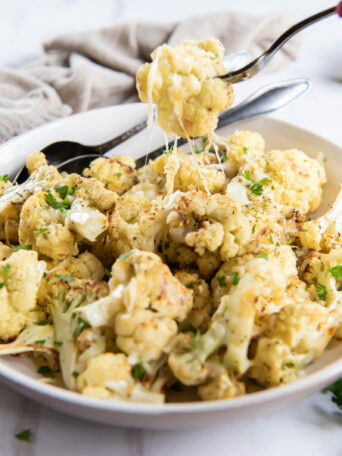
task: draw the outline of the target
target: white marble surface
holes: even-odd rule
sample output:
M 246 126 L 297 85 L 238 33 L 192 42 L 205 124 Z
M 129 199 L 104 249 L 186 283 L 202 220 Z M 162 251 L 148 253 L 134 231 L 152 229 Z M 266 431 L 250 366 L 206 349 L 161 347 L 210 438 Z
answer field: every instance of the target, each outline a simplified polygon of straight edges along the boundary
M 319 393 L 292 406 L 256 419 L 238 421 L 232 425 L 193 431 L 161 431 L 157 432 L 119 429 L 75 419 L 50 410 L 24 398 L 0 384 L 0 456 L 86 456 L 90 455 L 107 456 L 155 456 L 188 455 L 204 456 L 212 454 L 232 454 L 240 456 L 284 456 L 289 454 L 305 456 L 323 455 L 338 456 L 342 455 L 342 416 L 326 395 Z M 16 67 L 39 55 L 41 42 L 61 33 L 109 25 L 119 21 L 134 19 L 177 20 L 190 15 L 232 8 L 236 9 L 236 3 L 228 0 L 173 0 L 171 12 L 167 7 L 171 2 L 152 0 L 49 0 L 0 0 L 1 9 L 0 22 L 0 66 Z M 302 33 L 303 42 L 298 60 L 280 71 L 265 73 L 237 87 L 237 95 L 239 99 L 268 82 L 299 76 L 309 76 L 314 84 L 310 93 L 275 115 L 281 119 L 294 121 L 297 125 L 312 129 L 336 142 L 342 143 L 342 19 L 332 18 Z M 280 0 L 241 0 L 237 7 L 243 11 L 257 10 L 259 14 L 286 9 L 299 18 L 321 9 L 331 6 L 331 2 L 320 0 L 303 1 L 287 0 L 286 5 Z M 34 441 L 30 444 L 13 439 L 14 434 L 28 427 L 34 434 Z

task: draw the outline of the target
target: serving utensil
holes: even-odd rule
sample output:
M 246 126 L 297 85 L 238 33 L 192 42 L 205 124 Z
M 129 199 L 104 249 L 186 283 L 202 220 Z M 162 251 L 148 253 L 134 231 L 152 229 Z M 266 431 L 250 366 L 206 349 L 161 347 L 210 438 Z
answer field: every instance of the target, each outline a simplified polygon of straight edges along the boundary
M 219 77 L 225 81 L 225 82 L 234 83 L 240 82 L 250 78 L 266 67 L 266 66 L 282 46 L 291 38 L 296 34 L 305 28 L 323 19 L 336 14 L 342 17 L 342 0 L 337 6 L 326 9 L 295 24 L 281 35 L 270 47 L 270 48 L 261 55 L 243 67 L 229 72 Z
M 298 78 L 290 80 L 271 84 L 257 91 L 236 106 L 225 111 L 219 117 L 218 128 L 243 120 L 266 114 L 279 109 L 290 103 L 303 94 L 310 88 L 311 84 L 309 80 L 305 78 Z M 46 155 L 48 162 L 52 165 L 56 166 L 59 171 L 65 171 L 71 173 L 81 173 L 84 168 L 88 166 L 90 162 L 137 133 L 146 127 L 146 120 L 121 134 L 112 140 L 96 146 L 87 146 L 79 143 L 66 141 L 54 143 L 40 150 Z M 154 159 L 165 151 L 165 145 L 136 160 L 137 169 L 144 165 L 147 159 Z M 12 182 L 22 183 L 29 177 L 25 165 L 19 169 Z M 183 138 L 179 138 L 176 144 L 181 145 L 187 141 Z M 172 140 L 168 147 L 174 145 Z

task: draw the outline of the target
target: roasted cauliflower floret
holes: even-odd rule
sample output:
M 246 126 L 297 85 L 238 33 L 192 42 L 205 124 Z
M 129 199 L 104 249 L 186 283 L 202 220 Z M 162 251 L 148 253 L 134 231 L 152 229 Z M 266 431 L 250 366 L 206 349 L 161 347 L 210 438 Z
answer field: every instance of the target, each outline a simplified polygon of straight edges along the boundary
M 46 193 L 41 192 L 35 194 L 28 198 L 23 206 L 20 216 L 19 235 L 19 240 L 21 244 L 30 245 L 40 253 L 56 260 L 62 260 L 71 255 L 77 255 L 78 251 L 77 243 L 73 234 L 64 224 L 65 215 L 61 210 L 51 207 L 46 199 Z
M 48 166 L 48 161 L 47 163 L 46 157 L 43 153 L 37 150 L 28 155 L 26 159 L 26 166 L 29 173 L 30 174 L 31 174 L 36 170 L 42 166 Z
M 164 401 L 164 395 L 159 393 L 150 391 L 142 384 L 134 380 L 132 373 L 132 369 L 125 354 L 104 353 L 89 360 L 85 371 L 77 378 L 77 386 L 79 391 L 88 396 L 105 399 L 130 400 L 138 402 L 157 402 L 159 403 Z
M 116 257 L 135 248 L 148 251 L 155 252 L 159 243 L 164 219 L 164 214 L 159 208 L 158 204 L 152 203 L 141 194 L 135 194 L 133 195 L 125 194 L 118 199 L 115 209 L 109 219 L 108 242 L 113 255 Z
M 158 115 L 156 120 L 166 133 L 170 135 L 174 133 L 180 136 L 202 136 L 216 128 L 219 111 L 225 109 L 233 103 L 233 88 L 215 76 L 225 73 L 225 68 L 223 63 L 224 49 L 222 45 L 217 39 L 208 38 L 201 41 L 184 41 L 179 45 L 174 46 L 164 45 L 157 48 L 152 54 L 152 63 L 146 63 L 139 68 L 137 75 L 137 87 L 140 98 L 143 102 L 154 102 L 157 106 Z
M 116 343 L 121 350 L 129 355 L 133 355 L 139 360 L 143 360 L 146 362 L 158 360 L 162 355 L 164 350 L 170 343 L 173 338 L 177 333 L 177 324 L 172 318 L 159 316 L 150 310 L 142 309 L 137 309 L 130 312 L 119 312 L 115 319 L 115 331 L 117 335 Z
M 336 325 L 330 317 L 329 310 L 320 304 L 307 301 L 300 304 L 291 304 L 284 307 L 278 313 L 265 317 L 269 320 L 265 334 L 269 337 L 261 337 L 257 343 L 256 356 L 252 361 L 252 365 L 247 375 L 253 378 L 263 385 L 268 387 L 292 381 L 297 377 L 301 369 L 321 355 L 336 330 Z
M 296 149 L 282 151 L 274 150 L 267 152 L 267 158 L 266 171 L 272 180 L 275 187 L 274 191 L 281 204 L 299 209 L 306 213 L 316 210 L 320 206 L 322 195 L 322 187 L 326 180 L 325 170 L 317 160 L 311 158 L 301 151 Z M 277 184 L 282 188 L 278 188 Z
M 152 170 L 152 173 L 148 173 L 147 178 L 143 172 L 140 179 L 149 179 L 149 175 L 156 176 L 159 189 L 163 189 L 169 195 L 178 190 L 185 192 L 192 190 L 198 190 L 211 193 L 218 193 L 223 191 L 226 185 L 226 178 L 222 167 L 212 166 L 211 162 L 212 154 L 205 154 L 196 147 L 196 154 L 185 154 L 179 150 L 171 150 L 168 154 L 164 154 L 149 163 L 148 167 Z
M 91 162 L 88 169 L 87 167 L 83 172 L 84 177 L 92 177 L 103 183 L 106 188 L 116 193 L 121 194 L 130 189 L 136 182 L 135 161 L 129 156 L 117 155 L 109 158 L 101 157 Z
M 230 399 L 245 394 L 245 386 L 243 382 L 237 380 L 234 375 L 224 370 L 213 379 L 209 381 L 209 382 L 198 387 L 198 393 L 202 400 L 211 400 Z
M 18 228 L 21 209 L 25 201 L 33 194 L 37 192 L 41 192 L 42 188 L 48 189 L 59 182 L 62 178 L 54 166 L 42 166 L 33 172 L 28 180 L 22 184 L 7 187 L 0 197 L 0 239 L 7 242 L 16 243 L 18 242 Z
M 181 284 L 171 273 L 169 269 L 158 256 L 152 253 L 134 250 L 121 256 L 114 264 L 112 270 L 112 277 L 109 283 L 110 295 L 106 298 L 81 309 L 83 316 L 92 324 L 113 325 L 117 334 L 117 346 L 126 353 L 144 361 L 156 360 L 162 355 L 163 351 L 177 332 L 176 320 L 180 322 L 185 319 L 192 306 L 192 292 Z M 102 320 L 97 319 L 99 314 L 103 315 Z
M 209 196 L 201 192 L 192 191 L 194 192 L 179 193 L 173 197 L 171 202 L 166 202 L 165 206 L 169 213 L 166 220 L 167 229 L 166 234 L 166 238 L 171 243 L 184 244 L 192 248 L 201 257 L 206 251 L 219 253 L 222 259 L 227 259 L 244 253 L 244 246 L 251 238 L 251 226 L 248 219 L 241 214 L 240 205 L 227 196 L 217 194 Z M 166 254 L 168 257 L 168 250 Z
M 317 219 L 306 221 L 300 228 L 298 235 L 301 243 L 304 248 L 311 249 L 317 251 L 329 252 L 332 249 L 342 246 L 342 191 L 341 189 L 335 201 L 329 211 L 325 214 Z
M 305 281 L 310 284 L 309 290 L 313 299 L 320 301 L 331 311 L 331 317 L 342 324 L 342 295 L 341 291 L 342 277 L 342 249 L 335 249 L 326 254 L 315 254 L 310 258 L 308 258 L 308 263 L 305 269 L 304 276 Z
M 5 341 L 18 335 L 25 325 L 29 317 L 29 313 L 36 307 L 36 298 L 40 280 L 43 274 L 45 267 L 45 263 L 38 261 L 37 253 L 33 251 L 19 250 L 5 260 L 0 262 L 0 274 L 1 278 L 0 293 L 0 339 Z
M 203 331 L 207 329 L 214 309 L 211 300 L 210 290 L 208 284 L 195 273 L 191 273 L 184 271 L 178 271 L 175 276 L 184 286 L 193 291 L 193 305 L 185 320 L 181 324 L 182 330 L 187 330 L 191 328 L 199 329 Z

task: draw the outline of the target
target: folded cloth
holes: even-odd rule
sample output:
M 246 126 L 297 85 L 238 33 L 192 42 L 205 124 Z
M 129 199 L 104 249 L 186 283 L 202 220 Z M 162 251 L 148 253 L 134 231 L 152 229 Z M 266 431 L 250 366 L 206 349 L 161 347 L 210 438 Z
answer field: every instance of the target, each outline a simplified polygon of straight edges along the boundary
M 294 20 L 283 14 L 268 15 L 260 18 L 236 12 L 226 11 L 187 19 L 181 22 L 165 23 L 131 22 L 91 31 L 87 31 L 58 37 L 44 44 L 44 56 L 37 61 L 16 70 L 0 70 L 0 143 L 10 138 L 45 122 L 71 114 L 99 107 L 134 101 L 138 101 L 135 85 L 135 75 L 139 65 L 150 59 L 151 52 L 162 43 L 176 44 L 185 39 L 200 39 L 211 36 L 219 39 L 225 47 L 227 53 L 248 49 L 255 56 L 264 51 Z M 275 58 L 273 66 L 279 66 L 296 56 L 299 41 L 295 38 L 285 45 Z

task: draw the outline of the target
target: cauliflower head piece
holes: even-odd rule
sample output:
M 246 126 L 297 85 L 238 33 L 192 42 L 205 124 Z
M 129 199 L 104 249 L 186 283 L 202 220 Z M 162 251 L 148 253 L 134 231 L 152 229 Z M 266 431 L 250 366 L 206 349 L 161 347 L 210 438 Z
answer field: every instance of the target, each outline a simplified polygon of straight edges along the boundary
M 0 285 L 0 339 L 6 341 L 18 335 L 24 328 L 30 316 L 30 313 L 36 308 L 36 299 L 40 281 L 45 269 L 45 263 L 38 260 L 37 252 L 24 250 L 20 250 L 11 254 L 7 259 L 0 262 L 0 274 L 1 278 Z
M 92 177 L 103 183 L 106 189 L 121 194 L 130 189 L 136 182 L 135 162 L 130 156 L 116 155 L 109 158 L 103 157 L 98 158 L 91 162 L 88 169 L 87 167 L 83 172 L 84 177 Z
M 137 87 L 140 99 L 144 102 L 155 103 L 157 107 L 157 122 L 169 136 L 174 133 L 183 137 L 204 135 L 216 128 L 219 111 L 225 109 L 233 103 L 233 89 L 231 85 L 216 77 L 225 73 L 225 68 L 223 63 L 224 49 L 222 45 L 217 39 L 209 38 L 200 41 L 184 41 L 177 46 L 163 45 L 157 48 L 152 54 L 152 63 L 147 63 L 141 66 L 137 73 Z

